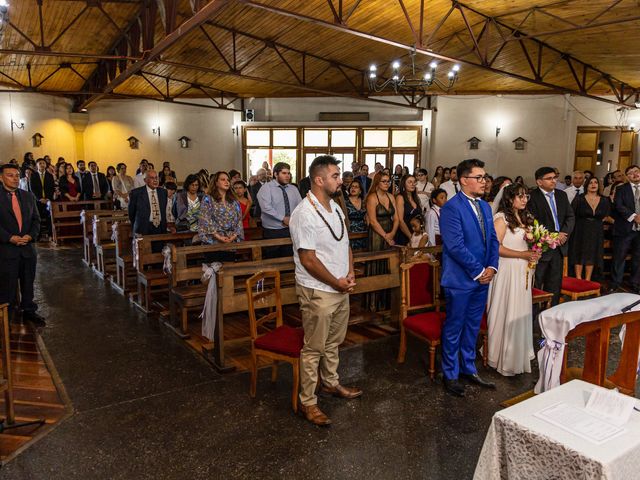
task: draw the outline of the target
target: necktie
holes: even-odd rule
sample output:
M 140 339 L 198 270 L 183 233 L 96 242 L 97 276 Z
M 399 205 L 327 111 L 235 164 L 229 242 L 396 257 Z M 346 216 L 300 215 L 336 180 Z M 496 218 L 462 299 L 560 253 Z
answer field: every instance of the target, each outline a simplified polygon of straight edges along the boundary
M 282 191 L 284 200 L 285 213 L 285 217 L 289 217 L 291 213 L 289 200 L 288 195 L 286 191 L 286 186 L 280 185 L 279 186 Z
M 11 197 L 12 208 L 18 224 L 19 228 L 19 232 L 23 231 L 22 230 L 22 216 L 19 203 L 17 197 L 16 192 L 10 192 Z
M 92 174 L 93 182 L 93 191 L 94 195 L 97 193 L 101 193 L 97 177 L 97 174 Z
M 152 190 L 152 206 L 151 204 L 152 211 L 152 223 L 155 228 L 159 227 L 161 220 L 159 205 L 156 193 L 156 189 Z
M 556 205 L 554 199 L 554 192 L 549 192 L 545 194 L 549 199 L 550 204 L 553 217 L 556 231 L 560 231 L 559 219 L 558 218 Z
M 477 216 L 482 233 L 483 237 L 483 240 L 486 240 L 486 235 L 484 221 L 481 211 L 480 205 L 478 200 L 473 200 L 472 202 Z
M 45 191 L 45 173 L 41 173 L 40 175 L 41 177 L 42 195 L 42 199 L 44 199 L 46 198 Z
M 459 188 L 457 183 L 454 183 L 454 188 L 456 193 L 460 192 L 459 191 Z

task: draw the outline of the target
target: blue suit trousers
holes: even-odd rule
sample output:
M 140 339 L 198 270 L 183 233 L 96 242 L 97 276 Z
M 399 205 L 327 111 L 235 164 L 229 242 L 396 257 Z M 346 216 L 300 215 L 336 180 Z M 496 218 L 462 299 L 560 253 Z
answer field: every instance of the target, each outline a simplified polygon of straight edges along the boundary
M 487 302 L 489 286 L 479 284 L 473 289 L 463 289 L 445 288 L 446 306 L 446 318 L 442 332 L 442 367 L 444 378 L 450 380 L 457 379 L 460 373 L 465 374 L 476 374 L 477 372 L 475 364 L 477 337 Z

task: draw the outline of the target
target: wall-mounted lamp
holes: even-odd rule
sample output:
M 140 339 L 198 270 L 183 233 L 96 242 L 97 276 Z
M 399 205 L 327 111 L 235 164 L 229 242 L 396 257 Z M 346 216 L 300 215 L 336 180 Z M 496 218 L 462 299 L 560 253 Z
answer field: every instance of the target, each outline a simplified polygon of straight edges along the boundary
M 18 129 L 24 130 L 25 124 L 24 120 L 19 120 L 21 121 L 17 122 L 12 119 L 11 120 L 11 125 L 10 123 L 11 131 L 14 131 L 14 127 Z
M 239 136 L 240 127 L 237 125 L 232 125 L 231 128 L 232 134 L 236 136 Z
M 498 126 L 496 126 L 496 137 L 498 137 L 501 131 L 501 128 Z
M 155 135 L 160 136 L 160 126 L 159 126 L 152 128 L 152 133 Z
M 628 129 L 632 131 L 637 132 L 636 127 L 637 126 L 633 123 L 631 123 L 630 125 L 629 123 Z

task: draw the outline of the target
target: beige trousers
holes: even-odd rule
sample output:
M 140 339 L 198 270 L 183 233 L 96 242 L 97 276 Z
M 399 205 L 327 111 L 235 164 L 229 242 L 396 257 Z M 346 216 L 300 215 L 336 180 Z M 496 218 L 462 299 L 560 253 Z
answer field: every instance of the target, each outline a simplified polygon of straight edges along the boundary
M 300 400 L 303 405 L 308 406 L 317 404 L 317 398 L 315 392 L 318 379 L 318 367 L 323 384 L 333 387 L 339 384 L 339 378 L 337 372 L 339 361 L 338 347 L 344 340 L 346 334 L 349 317 L 349 294 L 326 292 L 297 285 L 296 290 L 300 306 L 304 336 L 304 345 L 301 351 L 300 361 L 301 365 L 300 374 L 300 381 L 301 385 Z

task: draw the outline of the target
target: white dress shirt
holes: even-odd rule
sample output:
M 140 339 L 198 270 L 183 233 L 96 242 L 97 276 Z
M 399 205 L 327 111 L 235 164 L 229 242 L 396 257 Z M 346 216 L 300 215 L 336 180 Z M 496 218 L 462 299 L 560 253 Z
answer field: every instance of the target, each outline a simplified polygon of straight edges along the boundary
M 140 173 L 135 176 L 134 181 L 134 188 L 136 188 L 144 186 L 145 184 L 146 173 Z
M 440 235 L 439 218 L 440 220 L 440 207 L 434 204 L 429 211 L 427 215 L 426 228 L 426 232 L 428 236 L 428 246 L 436 246 L 436 235 Z
M 420 181 L 416 183 L 416 192 L 420 200 L 423 213 L 428 212 L 430 208 L 430 197 L 432 192 L 435 188 L 433 184 L 429 181 L 423 182 Z
M 326 292 L 338 293 L 335 289 L 312 276 L 300 262 L 298 250 L 302 249 L 315 251 L 316 257 L 336 279 L 346 277 L 350 271 L 349 256 L 349 244 L 348 233 L 344 220 L 344 215 L 338 204 L 330 199 L 331 213 L 326 210 L 310 191 L 309 197 L 305 197 L 292 213 L 289 226 L 293 245 L 296 283 L 302 286 Z M 332 234 L 320 215 L 324 218 L 336 236 L 343 234 L 341 239 L 337 241 Z M 315 203 L 315 208 L 311 201 L 311 200 Z
M 579 187 L 574 187 L 576 186 L 572 185 L 570 186 L 569 186 L 564 190 L 567 195 L 570 204 L 571 204 L 576 196 L 584 193 L 584 188 L 583 186 Z
M 446 191 L 447 195 L 447 201 L 454 197 L 460 190 L 461 190 L 459 182 L 454 182 L 450 180 L 447 181 L 442 183 L 439 188 L 440 188 Z M 456 186 L 457 188 L 458 191 L 456 191 Z

